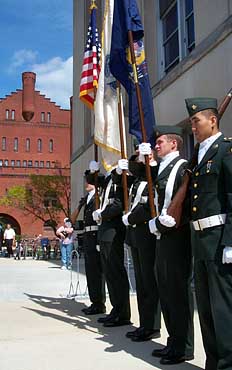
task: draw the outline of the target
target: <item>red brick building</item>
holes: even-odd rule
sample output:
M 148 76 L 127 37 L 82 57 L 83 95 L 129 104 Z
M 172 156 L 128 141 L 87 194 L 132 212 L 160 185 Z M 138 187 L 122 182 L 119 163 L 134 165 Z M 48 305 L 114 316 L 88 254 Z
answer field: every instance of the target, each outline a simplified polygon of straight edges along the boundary
M 70 177 L 70 110 L 62 109 L 48 98 L 36 91 L 35 86 L 36 77 L 35 73 L 29 72 L 24 72 L 22 76 L 23 87 L 0 99 L 0 197 L 11 187 L 15 185 L 22 185 L 26 183 L 30 174 L 53 175 L 51 174 L 58 174 L 61 169 L 62 173 Z M 0 217 L 6 222 L 11 222 L 19 234 L 31 236 L 44 232 L 44 228 L 43 222 L 33 220 L 32 216 L 26 217 L 20 210 L 9 207 L 4 207 L 0 206 Z M 61 215 L 61 219 L 65 216 Z

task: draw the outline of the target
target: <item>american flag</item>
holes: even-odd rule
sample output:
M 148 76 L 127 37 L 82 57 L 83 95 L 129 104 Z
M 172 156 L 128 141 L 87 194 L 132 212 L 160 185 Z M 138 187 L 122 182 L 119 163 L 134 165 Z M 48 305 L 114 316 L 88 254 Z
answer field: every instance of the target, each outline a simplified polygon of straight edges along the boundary
M 96 26 L 96 7 L 92 7 L 91 12 L 90 19 L 88 27 L 87 40 L 85 47 L 80 85 L 80 92 L 79 97 L 89 108 L 93 108 L 94 104 L 94 88 L 98 88 L 98 81 L 100 70 L 100 66 L 101 46 L 99 41 L 99 37 L 98 30 Z

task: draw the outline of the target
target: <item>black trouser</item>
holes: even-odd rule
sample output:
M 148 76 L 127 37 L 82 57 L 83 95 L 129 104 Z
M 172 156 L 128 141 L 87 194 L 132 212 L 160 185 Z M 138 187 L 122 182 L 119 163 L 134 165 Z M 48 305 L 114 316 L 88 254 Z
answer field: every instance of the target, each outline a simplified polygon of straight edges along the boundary
M 111 304 L 113 307 L 114 312 L 116 312 L 120 319 L 130 320 L 129 284 L 128 277 L 124 264 L 124 244 L 116 235 L 113 241 L 111 242 L 100 241 L 100 252 L 103 269 L 105 276 L 109 294 Z
M 188 225 L 179 231 L 175 231 L 168 234 L 163 234 L 160 240 L 157 240 L 156 267 L 157 280 L 160 298 L 162 312 L 164 317 L 165 324 L 169 335 L 168 342 L 172 347 L 175 352 L 179 355 L 185 355 L 189 356 L 193 355 L 194 347 L 193 312 L 194 312 L 193 299 L 193 295 L 191 291 L 192 261 L 190 231 Z
M 8 256 L 9 258 L 12 254 L 13 257 L 13 251 L 12 247 L 13 243 L 13 239 L 5 239 L 5 243 L 7 248 Z
M 136 285 L 137 299 L 140 323 L 140 326 L 150 330 L 154 329 L 159 330 L 161 326 L 161 314 L 160 309 L 158 289 L 154 270 L 155 266 L 156 244 L 156 237 L 150 233 L 148 228 L 148 224 L 143 224 L 129 230 L 128 231 L 131 235 L 130 239 L 131 241 L 131 250 L 133 261 L 135 275 Z
M 96 249 L 97 241 L 97 232 L 86 232 L 83 239 L 84 252 L 85 262 L 85 267 L 87 283 L 90 300 L 95 306 L 104 307 L 106 298 L 105 295 L 105 280 L 104 275 L 102 270 L 100 254 Z
M 232 370 L 232 268 L 231 264 L 222 264 L 221 255 L 219 261 L 213 261 L 195 260 L 195 286 L 198 309 L 204 346 L 206 354 L 206 370 Z

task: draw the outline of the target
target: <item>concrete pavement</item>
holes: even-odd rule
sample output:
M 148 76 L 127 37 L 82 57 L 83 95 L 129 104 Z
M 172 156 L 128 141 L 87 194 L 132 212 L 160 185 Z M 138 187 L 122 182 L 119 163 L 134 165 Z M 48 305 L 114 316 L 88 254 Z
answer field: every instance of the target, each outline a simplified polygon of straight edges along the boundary
M 106 369 L 119 370 L 123 369 L 132 370 L 164 369 L 168 368 L 174 370 L 196 370 L 204 368 L 204 362 L 205 358 L 201 338 L 197 313 L 195 313 L 195 340 L 196 344 L 195 359 L 190 362 L 168 367 L 159 364 L 159 360 L 152 357 L 151 353 L 154 348 L 160 348 L 166 341 L 166 331 L 163 323 L 162 336 L 159 340 L 155 340 L 143 343 L 134 343 L 125 337 L 125 333 L 132 327 L 104 328 L 97 321 L 97 316 L 86 317 L 80 310 L 90 303 L 87 299 L 70 300 L 66 298 L 70 285 L 70 271 L 61 271 L 58 262 L 37 261 L 30 259 L 18 261 L 11 259 L 0 258 L 0 370 L 102 370 Z M 136 296 L 131 296 L 132 318 L 135 327 L 139 324 L 136 307 Z M 81 258 L 81 272 L 79 276 L 81 293 L 85 292 L 86 286 L 85 277 L 83 273 L 83 261 Z M 78 275 L 74 271 L 72 277 L 75 290 Z M 108 309 L 111 305 L 107 301 Z

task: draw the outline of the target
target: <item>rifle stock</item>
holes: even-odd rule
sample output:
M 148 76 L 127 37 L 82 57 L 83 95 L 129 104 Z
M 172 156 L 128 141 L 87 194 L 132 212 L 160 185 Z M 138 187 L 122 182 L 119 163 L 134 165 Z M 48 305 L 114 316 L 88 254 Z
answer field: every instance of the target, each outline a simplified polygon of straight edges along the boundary
M 75 224 L 76 220 L 77 219 L 82 207 L 83 207 L 84 203 L 80 203 L 78 206 L 73 212 L 70 217 L 70 219 L 73 225 Z
M 176 226 L 177 228 L 180 224 L 184 201 L 185 201 L 188 190 L 192 172 L 193 168 L 197 165 L 198 150 L 199 144 L 196 144 L 193 155 L 189 163 L 189 165 L 184 176 L 183 177 L 182 184 L 173 198 L 168 208 L 167 213 L 173 217 L 176 221 Z M 232 88 L 227 94 L 220 105 L 218 109 L 219 119 L 221 119 L 231 100 L 232 96 Z

